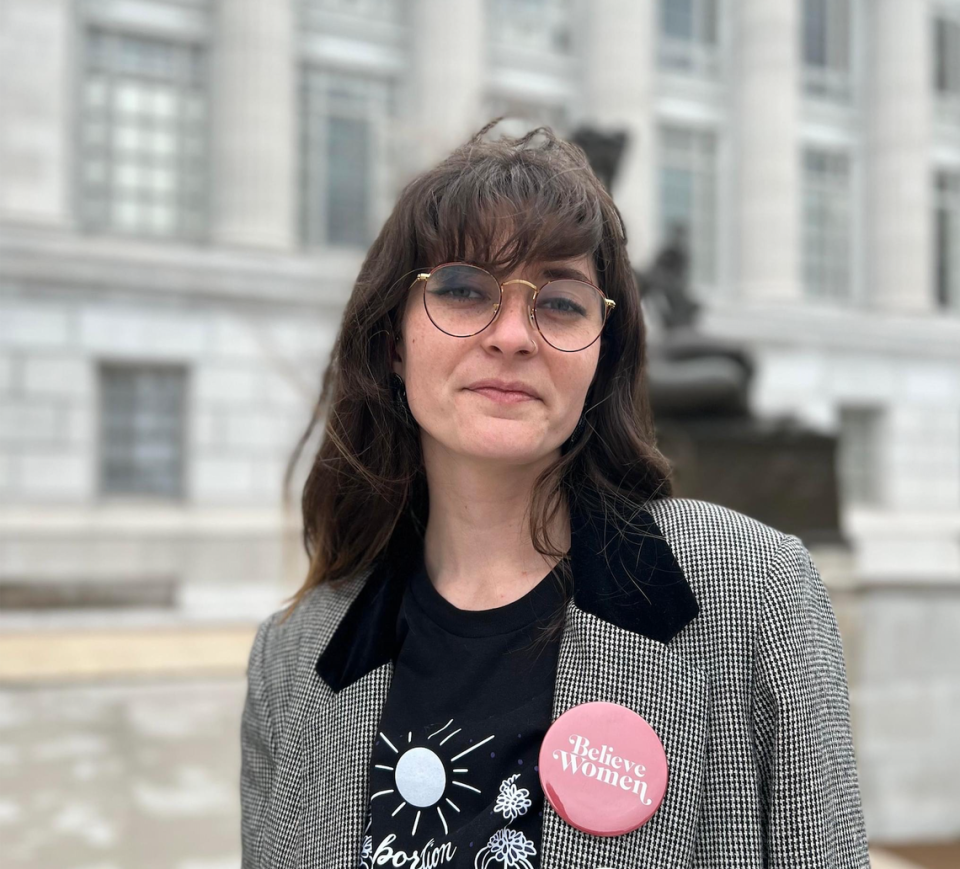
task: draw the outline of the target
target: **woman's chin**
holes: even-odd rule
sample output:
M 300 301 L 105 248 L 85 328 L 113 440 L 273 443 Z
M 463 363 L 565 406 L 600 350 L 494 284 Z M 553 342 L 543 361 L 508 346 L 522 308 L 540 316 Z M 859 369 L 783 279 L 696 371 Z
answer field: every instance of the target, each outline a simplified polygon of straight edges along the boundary
M 495 420 L 474 426 L 462 425 L 430 435 L 426 427 L 422 429 L 424 450 L 431 453 L 438 449 L 473 461 L 497 462 L 509 465 L 527 465 L 538 462 L 559 451 L 559 444 L 554 446 L 549 442 L 542 427 L 538 425 L 527 425 L 514 421 Z
M 480 438 L 460 445 L 460 453 L 475 459 L 515 465 L 527 465 L 541 460 L 555 450 L 538 438 L 531 437 L 530 439 Z

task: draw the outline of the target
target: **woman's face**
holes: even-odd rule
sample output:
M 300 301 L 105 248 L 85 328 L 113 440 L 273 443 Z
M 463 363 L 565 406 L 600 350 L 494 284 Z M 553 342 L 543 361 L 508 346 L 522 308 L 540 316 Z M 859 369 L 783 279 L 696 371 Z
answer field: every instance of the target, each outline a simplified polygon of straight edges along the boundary
M 435 453 L 437 446 L 459 455 L 518 464 L 538 462 L 558 450 L 577 424 L 597 368 L 602 337 L 580 352 L 562 352 L 546 343 L 527 313 L 533 289 L 521 283 L 504 286 L 502 305 L 496 320 L 480 333 L 466 338 L 449 336 L 435 327 L 427 315 L 423 305 L 424 281 L 412 286 L 404 309 L 394 371 L 404 379 L 410 409 L 421 429 L 425 456 Z M 491 379 L 521 383 L 536 396 L 512 401 L 502 392 L 472 388 L 479 381 Z M 564 265 L 579 269 L 592 283 L 600 286 L 591 256 L 547 263 L 542 266 Z M 525 264 L 509 275 L 495 275 L 504 282 L 519 278 L 539 286 L 545 281 L 537 267 Z

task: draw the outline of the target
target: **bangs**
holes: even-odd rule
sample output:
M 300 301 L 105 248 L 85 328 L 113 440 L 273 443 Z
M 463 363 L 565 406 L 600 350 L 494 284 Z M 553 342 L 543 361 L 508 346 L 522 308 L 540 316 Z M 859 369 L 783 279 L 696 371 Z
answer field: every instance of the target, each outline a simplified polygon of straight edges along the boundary
M 476 264 L 495 274 L 508 274 L 523 263 L 539 263 L 591 256 L 594 260 L 603 240 L 604 218 L 595 179 L 586 161 L 580 164 L 568 152 L 561 161 L 570 164 L 558 173 L 556 151 L 546 158 L 537 151 L 518 151 L 506 153 L 488 152 L 464 165 L 443 166 L 419 192 L 421 201 L 414 210 L 416 257 L 422 267 L 433 267 L 443 262 L 464 261 Z

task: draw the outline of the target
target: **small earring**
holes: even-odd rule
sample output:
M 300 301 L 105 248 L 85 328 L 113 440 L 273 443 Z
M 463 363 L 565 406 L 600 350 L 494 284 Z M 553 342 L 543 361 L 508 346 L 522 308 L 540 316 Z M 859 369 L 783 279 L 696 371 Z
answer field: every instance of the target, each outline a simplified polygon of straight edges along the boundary
M 412 425 L 414 421 L 408 403 L 404 381 L 400 375 L 395 372 L 391 373 L 391 387 L 393 398 L 393 403 L 399 414 L 407 425 Z
M 574 430 L 566 442 L 566 446 L 571 446 L 577 442 L 585 428 L 585 412 L 582 413 Z

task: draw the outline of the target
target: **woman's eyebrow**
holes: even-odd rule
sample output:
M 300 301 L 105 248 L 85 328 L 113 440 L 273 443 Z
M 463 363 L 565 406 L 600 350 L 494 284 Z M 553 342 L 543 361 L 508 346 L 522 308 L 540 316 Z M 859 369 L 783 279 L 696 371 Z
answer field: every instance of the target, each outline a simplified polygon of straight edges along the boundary
M 593 284 L 593 281 L 579 270 L 571 266 L 557 265 L 543 268 L 540 272 L 540 276 L 546 280 L 571 279 L 584 281 Z

